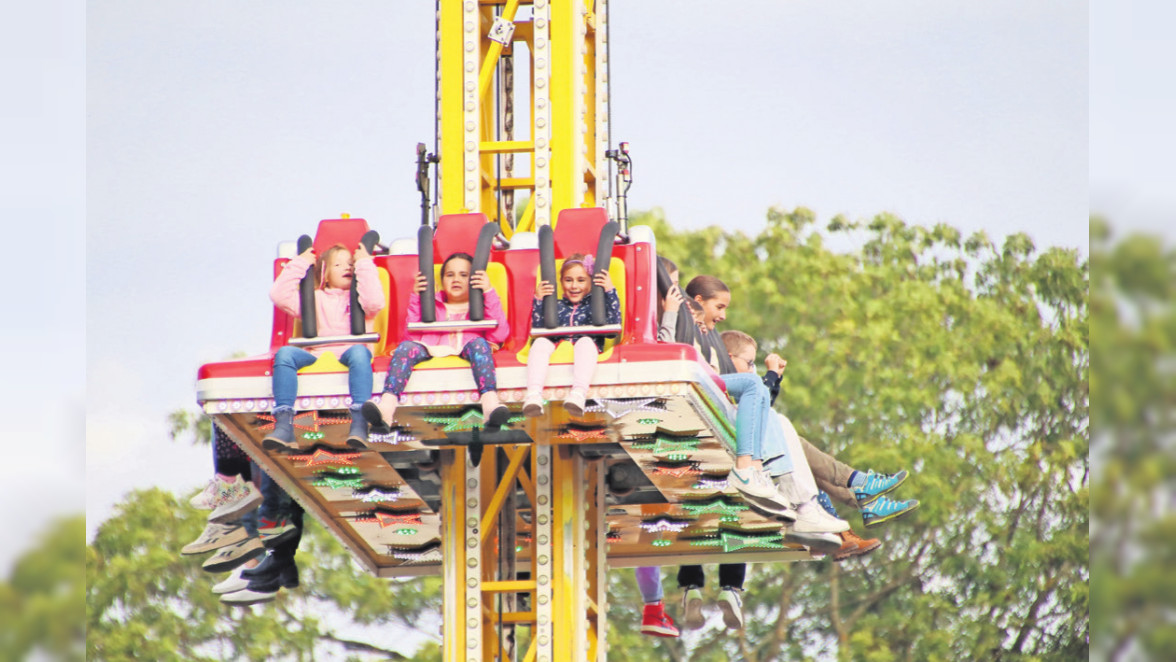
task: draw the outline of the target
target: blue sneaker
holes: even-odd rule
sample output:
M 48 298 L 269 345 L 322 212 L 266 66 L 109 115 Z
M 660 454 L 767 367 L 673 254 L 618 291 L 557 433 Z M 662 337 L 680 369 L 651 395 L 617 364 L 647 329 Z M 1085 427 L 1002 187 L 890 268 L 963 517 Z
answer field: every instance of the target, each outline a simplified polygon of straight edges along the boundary
M 884 496 L 880 496 L 868 504 L 861 507 L 861 513 L 864 526 L 868 528 L 891 520 L 917 509 L 920 501 L 913 499 L 902 501 L 896 501 Z
M 864 486 L 851 486 L 860 507 L 868 504 L 878 497 L 895 489 L 903 483 L 908 475 L 906 469 L 894 474 L 878 474 L 871 471 L 865 474 L 866 478 Z

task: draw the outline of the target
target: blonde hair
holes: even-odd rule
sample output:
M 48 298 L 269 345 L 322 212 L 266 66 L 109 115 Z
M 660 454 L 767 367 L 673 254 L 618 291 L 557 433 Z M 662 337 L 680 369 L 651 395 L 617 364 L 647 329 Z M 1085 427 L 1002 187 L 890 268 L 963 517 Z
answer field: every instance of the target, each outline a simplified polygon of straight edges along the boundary
M 729 354 L 734 355 L 748 347 L 750 347 L 754 350 L 758 348 L 757 342 L 749 335 L 741 331 L 735 330 L 726 330 L 720 334 Z
M 343 243 L 338 243 L 324 250 L 323 253 L 317 257 L 314 267 L 315 287 L 320 288 L 325 287 L 325 273 L 326 267 L 335 252 L 340 251 L 348 252 L 347 247 Z

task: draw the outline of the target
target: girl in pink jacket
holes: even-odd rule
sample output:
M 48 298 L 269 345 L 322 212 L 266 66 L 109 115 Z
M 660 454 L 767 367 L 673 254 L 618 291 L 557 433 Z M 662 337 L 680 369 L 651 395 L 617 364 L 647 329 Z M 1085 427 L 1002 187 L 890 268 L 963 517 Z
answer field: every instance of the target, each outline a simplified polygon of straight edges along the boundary
M 480 399 L 485 427 L 502 427 L 509 418 L 509 409 L 500 403 L 492 354 L 509 336 L 509 326 L 499 299 L 484 270 L 471 273 L 473 258 L 468 254 L 459 252 L 450 255 L 441 266 L 441 286 L 432 303 L 435 307 L 437 322 L 469 320 L 469 293 L 472 286 L 484 292 L 484 319 L 497 321 L 495 328 L 449 332 L 407 332 L 408 338 L 400 343 L 392 355 L 382 396 L 379 401 L 366 403 L 362 412 L 375 431 L 386 430 L 393 423 L 399 397 L 403 392 L 415 365 L 430 358 L 457 355 L 469 362 Z M 409 300 L 407 318 L 409 323 L 421 321 L 421 293 L 426 287 L 426 278 L 418 271 L 415 278 L 414 291 Z
M 370 255 L 361 243 L 352 255 L 344 245 L 338 244 L 327 249 L 316 261 L 313 250 L 309 249 L 287 262 L 271 288 L 270 298 L 278 308 L 295 317 L 300 317 L 299 283 L 313 263 L 316 286 L 315 303 L 319 336 L 350 336 L 350 291 L 352 280 L 356 280 L 360 304 L 364 312 L 368 331 L 372 331 L 372 322 L 385 303 L 377 269 Z M 275 355 L 272 380 L 275 404 L 274 410 L 275 428 L 262 442 L 265 449 L 295 448 L 293 422 L 298 370 L 312 364 L 326 351 L 334 351 L 341 363 L 348 366 L 351 422 L 348 444 L 363 446 L 367 438 L 367 425 L 360 412 L 362 404 L 370 400 L 373 388 L 372 353 L 368 343 L 337 343 L 317 346 L 309 350 L 287 345 L 279 349 Z

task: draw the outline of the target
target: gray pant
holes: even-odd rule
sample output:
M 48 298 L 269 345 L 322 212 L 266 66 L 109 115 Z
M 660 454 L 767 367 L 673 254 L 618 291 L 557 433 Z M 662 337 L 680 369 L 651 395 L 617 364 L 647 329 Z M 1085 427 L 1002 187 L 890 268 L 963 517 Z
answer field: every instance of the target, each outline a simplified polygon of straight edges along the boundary
M 802 445 L 813 475 L 818 487 L 825 492 L 836 502 L 860 509 L 856 498 L 852 490 L 847 486 L 854 469 L 814 446 L 811 442 L 801 437 Z

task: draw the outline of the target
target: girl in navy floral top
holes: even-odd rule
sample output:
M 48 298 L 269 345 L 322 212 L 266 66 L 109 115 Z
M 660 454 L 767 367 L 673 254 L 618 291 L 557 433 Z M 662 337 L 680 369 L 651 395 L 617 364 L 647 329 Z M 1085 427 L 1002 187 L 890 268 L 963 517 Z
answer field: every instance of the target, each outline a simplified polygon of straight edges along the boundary
M 558 342 L 566 340 L 572 343 L 574 356 L 572 389 L 563 405 L 573 416 L 582 416 L 588 387 L 594 372 L 599 353 L 603 348 L 603 336 L 574 335 L 533 338 L 528 356 L 527 391 L 523 411 L 526 416 L 540 416 L 543 411 L 542 389 L 545 383 L 550 358 Z M 558 326 L 591 326 L 591 290 L 594 284 L 604 289 L 607 324 L 619 324 L 621 319 L 619 298 L 607 270 L 591 276 L 594 266 L 592 257 L 577 253 L 566 259 L 561 267 L 560 280 L 564 296 L 557 300 Z M 536 286 L 532 312 L 532 327 L 542 327 L 542 297 L 555 293 L 554 284 L 540 279 Z

